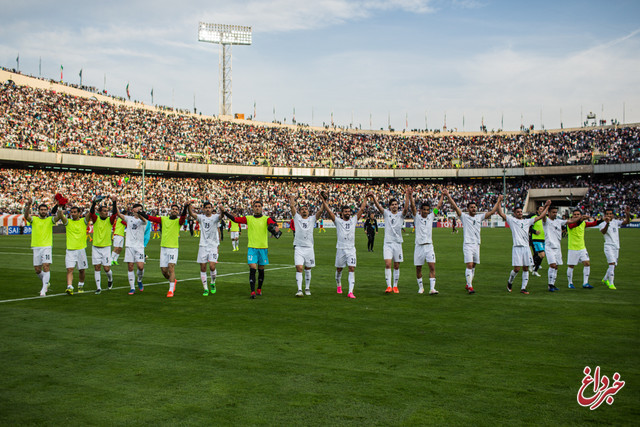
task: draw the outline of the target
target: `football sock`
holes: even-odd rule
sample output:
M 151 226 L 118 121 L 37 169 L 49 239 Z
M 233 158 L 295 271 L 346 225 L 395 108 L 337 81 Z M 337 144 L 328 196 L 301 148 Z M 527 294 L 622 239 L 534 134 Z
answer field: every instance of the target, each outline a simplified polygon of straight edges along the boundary
M 142 281 L 143 279 L 144 273 L 144 269 L 139 270 L 137 271 L 137 275 L 138 281 Z
M 556 280 L 557 274 L 557 269 L 549 268 L 548 271 L 548 284 L 550 285 L 554 285 Z
M 252 294 L 254 291 L 255 293 L 255 287 L 256 273 L 256 269 L 252 268 L 250 268 L 250 286 Z
M 258 289 L 261 289 L 264 281 L 264 277 L 265 273 L 264 274 L 264 269 L 259 269 L 258 272 Z
M 176 282 L 175 280 L 173 281 L 169 281 L 170 288 L 169 289 L 170 292 L 174 292 L 175 290 Z
M 45 273 L 41 271 L 40 273 L 36 273 L 38 277 L 42 280 L 44 274 Z
M 201 280 L 204 290 L 208 290 L 208 285 L 207 281 L 208 281 L 206 272 L 201 272 L 200 274 Z
M 112 255 L 113 260 L 117 262 L 120 255 L 121 254 L 119 254 L 115 252 L 113 252 Z
M 467 287 L 472 287 L 473 273 L 473 269 L 471 269 L 467 268 L 465 272 L 466 281 Z
M 94 271 L 95 282 L 96 284 L 96 289 L 101 289 L 101 272 L 99 271 Z
M 589 281 L 590 270 L 590 266 L 584 266 L 583 271 L 583 284 L 587 284 Z
M 474 267 L 472 270 L 472 281 L 475 276 L 475 272 L 476 268 Z
M 335 278 L 337 286 L 338 287 L 342 286 L 341 285 L 341 281 L 342 271 L 338 272 L 337 270 L 335 274 Z
M 135 289 L 135 272 L 131 271 L 128 271 L 128 278 L 130 286 L 131 289 Z
M 302 287 L 303 273 L 301 272 L 296 272 L 296 282 L 298 289 L 298 291 L 302 291 Z
M 510 273 L 510 275 L 508 281 L 509 284 L 512 284 L 514 280 L 518 273 L 516 271 L 512 270 Z
M 42 280 L 43 284 L 43 290 L 46 286 L 48 288 L 49 283 L 50 279 L 50 271 L 46 272 L 43 272 Z
M 391 287 L 391 285 L 392 273 L 390 268 L 385 268 L 385 278 L 387 287 Z
M 78 284 L 78 288 L 83 288 L 84 286 L 84 282 L 79 282 Z
M 111 269 L 107 272 L 106 272 L 108 280 L 109 281 L 113 281 L 113 273 Z
M 305 270 L 305 286 L 308 291 L 310 288 L 311 274 L 311 270 Z
M 423 278 L 421 277 L 422 278 L 417 278 L 417 282 L 418 284 L 419 290 L 423 290 L 424 289 L 423 286 Z
M 349 272 L 348 274 L 349 292 L 349 293 L 353 293 L 354 288 L 355 284 L 355 272 Z
M 396 287 L 398 286 L 399 278 L 400 274 L 400 270 L 398 269 L 394 269 L 393 274 L 393 286 Z
M 523 271 L 522 276 L 522 285 L 521 289 L 525 290 L 529 279 L 529 272 L 527 271 Z
M 573 283 L 573 270 L 575 270 L 571 267 L 568 267 L 567 269 L 567 273 L 568 283 L 571 284 Z
M 214 285 L 216 280 L 217 274 L 217 270 L 212 270 L 214 271 L 210 271 L 210 276 L 212 285 L 213 283 Z
M 536 253 L 535 252 L 533 256 L 534 264 L 534 271 L 537 271 L 541 264 L 542 258 Z
M 609 283 L 610 285 L 614 285 L 615 267 L 615 265 L 609 265 L 607 272 Z
M 430 283 L 430 290 L 435 290 L 436 278 L 431 278 L 429 279 Z

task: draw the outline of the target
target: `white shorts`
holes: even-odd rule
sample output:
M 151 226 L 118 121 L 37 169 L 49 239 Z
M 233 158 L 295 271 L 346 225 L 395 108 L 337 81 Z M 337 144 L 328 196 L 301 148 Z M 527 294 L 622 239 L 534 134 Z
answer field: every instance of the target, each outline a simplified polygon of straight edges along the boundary
M 533 259 L 529 247 L 519 246 L 514 246 L 512 249 L 512 266 L 517 267 L 527 267 L 533 265 Z
M 138 248 L 126 247 L 125 254 L 124 262 L 130 263 L 134 263 L 145 262 L 145 256 L 144 247 Z
M 561 248 L 550 248 L 548 245 L 545 249 L 546 257 L 548 264 L 551 265 L 549 264 L 563 265 L 562 253 Z
M 294 252 L 294 263 L 297 267 L 297 265 L 302 265 L 305 267 L 310 268 L 315 267 L 315 263 L 314 248 L 312 247 L 295 247 Z
M 588 253 L 586 249 L 581 249 L 583 250 L 568 250 L 568 256 L 567 265 L 574 265 L 574 266 L 580 263 L 585 261 L 589 261 L 589 257 Z
M 604 248 L 604 252 L 607 259 L 608 264 L 613 264 L 617 265 L 618 258 L 619 256 L 619 249 L 611 245 L 605 245 Z
M 425 244 L 421 245 L 415 245 L 414 256 L 414 266 L 421 266 L 426 263 L 435 263 L 436 261 L 434 249 L 432 244 Z
M 336 253 L 335 266 L 337 268 L 343 268 L 346 266 L 352 267 L 356 267 L 357 258 L 356 255 L 356 248 L 351 248 L 349 249 L 336 249 Z
M 480 245 L 474 244 L 464 244 L 463 247 L 464 263 L 472 263 L 480 264 Z
M 116 248 L 120 248 L 124 247 L 124 237 L 119 235 L 114 235 L 113 238 L 113 247 Z
M 395 262 L 403 262 L 403 254 L 402 243 L 383 243 L 383 259 L 391 259 Z
M 33 253 L 33 266 L 39 266 L 43 264 L 52 264 L 52 246 L 46 247 L 32 247 Z
M 111 266 L 111 247 L 100 247 L 92 246 L 92 264 L 95 265 Z
M 66 250 L 65 263 L 65 268 L 75 268 L 77 264 L 77 269 L 82 270 L 87 269 L 88 265 L 88 262 L 85 249 L 79 249 L 77 250 Z
M 200 246 L 198 251 L 197 258 L 197 262 L 201 264 L 211 262 L 217 263 L 219 255 L 218 252 L 218 247 L 210 247 Z
M 170 264 L 177 264 L 178 256 L 178 252 L 179 252 L 178 248 L 171 248 L 161 247 L 160 254 L 160 268 L 166 268 Z
M 234 240 L 239 238 L 239 232 L 235 231 L 231 231 L 230 233 L 230 237 L 233 241 Z

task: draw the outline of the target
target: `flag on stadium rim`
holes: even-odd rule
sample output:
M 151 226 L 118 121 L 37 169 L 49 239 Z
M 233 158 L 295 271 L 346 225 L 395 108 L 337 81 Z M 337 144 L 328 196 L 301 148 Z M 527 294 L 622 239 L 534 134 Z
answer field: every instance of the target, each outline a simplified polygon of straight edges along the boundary
M 60 81 L 63 82 L 63 66 L 61 63 L 60 68 L 60 75 L 61 73 Z
M 129 84 L 129 81 L 126 86 L 126 93 L 129 100 L 130 100 Z

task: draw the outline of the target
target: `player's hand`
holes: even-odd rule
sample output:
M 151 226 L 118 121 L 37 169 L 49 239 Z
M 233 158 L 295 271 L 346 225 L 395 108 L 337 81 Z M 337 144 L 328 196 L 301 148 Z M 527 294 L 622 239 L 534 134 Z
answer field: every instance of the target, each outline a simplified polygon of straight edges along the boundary
M 27 197 L 25 200 L 25 205 L 27 206 L 31 206 L 32 202 L 32 198 L 31 197 Z
M 502 201 L 503 199 L 503 195 L 502 194 L 498 196 L 498 201 Z
M 630 208 L 629 206 L 625 206 L 625 210 L 624 208 L 625 214 L 630 214 Z
M 112 195 L 111 198 L 112 201 L 115 202 L 117 201 L 117 197 L 116 195 Z
M 547 200 L 545 204 L 545 208 L 546 207 L 550 206 L 552 202 L 550 201 L 552 200 Z

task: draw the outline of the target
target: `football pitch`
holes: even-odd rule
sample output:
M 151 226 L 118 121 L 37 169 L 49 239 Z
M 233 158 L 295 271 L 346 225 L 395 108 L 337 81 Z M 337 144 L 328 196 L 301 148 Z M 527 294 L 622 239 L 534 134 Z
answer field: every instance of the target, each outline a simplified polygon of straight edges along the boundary
M 434 229 L 438 296 L 418 295 L 413 262 L 413 234 L 406 233 L 398 294 L 385 295 L 381 229 L 373 253 L 367 253 L 365 232 L 357 230 L 358 261 L 354 301 L 335 293 L 335 230 L 315 235 L 316 268 L 312 271 L 311 296 L 297 298 L 291 233 L 285 232 L 280 240 L 271 239 L 263 297 L 250 301 L 246 260 L 246 233 L 241 234 L 241 251 L 232 253 L 228 234 L 221 245 L 216 294 L 203 297 L 196 257 L 198 240 L 183 232 L 181 238 L 175 298 L 165 298 L 168 287 L 158 268 L 159 240 L 149 241 L 144 292 L 129 296 L 125 263 L 114 267 L 115 289 L 96 295 L 92 268 L 88 270 L 84 294 L 65 295 L 65 235 L 55 235 L 50 297 L 37 297 L 41 284 L 33 271 L 29 236 L 0 236 L 0 322 L 1 358 L 0 424 L 5 425 L 176 425 L 414 425 L 437 424 L 458 425 L 533 424 L 537 425 L 636 424 L 640 418 L 640 343 L 639 230 L 620 230 L 621 249 L 615 292 L 599 283 L 606 269 L 602 236 L 596 229 L 585 232 L 592 263 L 590 281 L 596 289 L 567 290 L 566 266 L 560 267 L 557 284 L 561 292 L 547 293 L 546 260 L 539 276 L 529 278 L 530 295 L 519 294 L 521 274 L 515 279 L 513 295 L 505 290 L 511 262 L 511 233 L 505 229 L 483 229 L 481 259 L 474 281 L 475 295 L 466 295 L 462 257 L 462 232 L 452 235 L 449 229 Z M 614 397 L 614 403 L 591 410 L 576 403 L 586 365 L 611 378 L 618 371 L 625 385 Z M 582 284 L 582 266 L 574 272 L 576 285 Z M 591 386 L 583 395 L 596 394 Z M 347 288 L 346 270 L 341 283 Z

